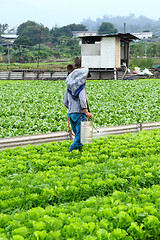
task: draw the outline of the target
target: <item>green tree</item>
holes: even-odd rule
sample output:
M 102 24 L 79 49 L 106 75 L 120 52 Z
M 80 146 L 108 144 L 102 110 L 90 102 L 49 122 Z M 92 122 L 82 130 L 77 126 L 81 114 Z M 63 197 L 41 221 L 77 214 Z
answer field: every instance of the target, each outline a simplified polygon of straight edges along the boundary
M 114 29 L 114 25 L 111 23 L 107 22 L 103 22 L 99 27 L 98 30 L 98 34 L 114 34 L 118 32 L 118 31 L 115 27 Z
M 150 32 L 150 30 L 148 29 L 144 30 L 142 31 L 144 32 Z
M 18 36 L 17 39 L 15 39 L 13 46 L 14 49 L 20 48 L 18 47 L 22 45 L 23 46 L 29 47 L 27 46 L 32 46 L 32 42 L 30 41 L 28 37 L 24 36 Z
M 17 35 L 19 35 L 21 37 L 28 37 L 29 41 L 34 45 L 38 44 L 40 39 L 40 30 L 41 32 L 41 42 L 44 43 L 50 40 L 50 32 L 48 28 L 41 24 L 39 24 L 33 21 L 28 21 L 24 23 L 23 23 L 18 27 L 17 31 Z M 41 30 L 42 27 L 42 32 Z
M 68 37 L 72 37 L 72 31 L 69 26 L 63 26 L 65 27 L 57 28 L 59 27 L 52 28 L 50 32 L 51 34 L 54 38 L 57 37 L 65 36 Z
M 72 31 L 88 31 L 87 27 L 83 24 L 74 24 L 76 23 L 72 24 L 68 25 L 68 26 L 71 30 Z
M 0 24 L 0 38 L 2 33 L 3 35 L 8 28 L 8 24 Z
M 30 27 L 34 27 L 38 25 L 40 25 L 33 21 L 28 21 L 26 22 L 25 22 L 18 26 L 17 31 L 17 35 L 22 36 L 24 36 L 26 28 Z
M 12 62 L 22 62 L 20 63 L 27 62 L 32 62 L 36 60 L 37 58 L 37 52 L 35 53 L 32 51 L 31 51 L 28 49 L 21 46 L 18 47 L 20 48 L 15 49 L 11 49 L 11 56 Z
M 3 41 L 1 37 L 1 35 L 5 33 L 5 32 L 8 28 L 8 24 L 0 24 L 0 43 L 4 42 Z
M 142 41 L 138 42 L 135 42 L 134 44 L 134 42 L 130 44 L 130 56 L 133 57 L 141 57 L 145 55 L 145 43 Z
M 54 38 L 57 37 L 65 36 L 68 37 L 72 37 L 73 35 L 72 31 L 87 31 L 87 29 L 85 25 L 81 24 L 74 24 L 76 23 L 68 25 L 67 25 L 60 28 L 56 27 L 51 29 L 50 34 L 51 32 L 51 34 Z

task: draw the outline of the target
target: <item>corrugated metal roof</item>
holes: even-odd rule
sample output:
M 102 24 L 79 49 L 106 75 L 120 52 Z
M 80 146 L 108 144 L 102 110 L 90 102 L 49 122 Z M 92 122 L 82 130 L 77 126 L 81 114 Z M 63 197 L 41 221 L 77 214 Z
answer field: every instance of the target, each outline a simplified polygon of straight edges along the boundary
M 99 41 L 103 38 L 101 37 L 118 37 L 126 41 L 130 41 L 140 39 L 134 35 L 130 33 L 118 33 L 116 34 L 108 34 L 93 36 L 83 36 L 79 38 L 82 38 L 83 40 L 94 41 Z

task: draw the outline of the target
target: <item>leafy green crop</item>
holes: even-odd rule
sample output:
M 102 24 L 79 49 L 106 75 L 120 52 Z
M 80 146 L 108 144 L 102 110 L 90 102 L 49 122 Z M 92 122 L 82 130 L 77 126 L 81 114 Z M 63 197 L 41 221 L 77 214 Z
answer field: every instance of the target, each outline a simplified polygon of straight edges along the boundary
M 17 82 L 11 82 L 0 85 L 1 92 L 0 99 L 1 103 L 0 122 L 0 137 L 4 137 L 30 134 L 34 134 L 44 132 L 53 132 L 65 129 L 66 117 L 66 110 L 63 104 L 63 100 L 64 96 L 65 86 L 64 82 L 60 81 L 56 82 L 44 82 L 39 81 L 33 82 L 23 82 L 19 81 Z
M 24 148 L 18 147 L 14 149 L 7 149 L 0 153 L 0 207 L 1 211 L 0 216 L 0 239 L 25 239 L 30 240 L 69 239 L 84 240 L 96 239 L 100 240 L 105 239 L 122 239 L 127 240 L 140 239 L 145 240 L 149 239 L 156 240 L 160 239 L 160 131 L 156 129 L 152 131 L 142 131 L 137 134 L 128 134 L 113 136 L 108 136 L 104 138 L 94 139 L 93 143 L 84 145 L 82 152 L 76 151 L 68 153 L 70 141 L 62 142 L 56 142 L 34 146 L 29 145 Z
M 66 87 L 65 81 L 5 81 L 1 81 L 0 88 L 0 138 L 22 135 L 34 134 L 68 130 L 67 121 L 67 110 L 63 104 Z M 100 81 L 96 81 L 87 81 L 86 85 L 89 101 L 90 110 L 94 116 L 93 120 L 95 127 L 119 125 L 146 122 L 160 121 L 160 114 L 159 116 L 160 108 L 160 80 L 146 80 L 124 81 L 105 81 L 107 80 Z

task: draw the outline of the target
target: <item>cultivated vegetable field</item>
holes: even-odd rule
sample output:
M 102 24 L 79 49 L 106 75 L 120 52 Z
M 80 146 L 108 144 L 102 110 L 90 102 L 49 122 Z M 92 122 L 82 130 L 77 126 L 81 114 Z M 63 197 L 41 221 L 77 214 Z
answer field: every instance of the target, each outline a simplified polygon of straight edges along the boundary
M 85 144 L 81 153 L 77 150 L 71 153 L 67 152 L 72 141 L 58 142 L 36 146 L 29 145 L 24 148 L 6 149 L 0 152 L 0 240 L 121 240 L 160 240 L 160 130 L 156 129 L 152 131 L 141 131 L 136 134 L 126 134 L 94 139 L 92 144 Z M 0 81 L 0 138 L 30 134 L 46 133 L 57 131 L 68 130 L 66 109 L 63 104 L 64 95 L 66 88 L 65 81 Z M 110 81 L 87 81 L 87 89 L 90 109 L 93 114 L 94 127 L 108 126 L 146 122 L 160 121 L 160 80 Z
M 116 240 L 121 239 L 126 240 L 141 239 L 145 240 L 149 239 L 156 240 L 160 239 L 160 130 L 147 131 L 142 131 L 137 134 L 126 134 L 118 136 L 110 136 L 94 140 L 92 144 L 85 145 L 82 152 L 74 151 L 68 154 L 68 148 L 71 142 L 70 141 L 45 144 L 38 146 L 28 146 L 24 148 L 7 149 L 0 153 L 0 207 L 1 211 L 0 218 L 0 239 L 21 240 L 25 239 L 30 240 L 49 240 L 53 239 L 58 240 L 64 239 L 85 240 Z
M 65 81 L 0 81 L 0 138 L 22 135 L 26 135 L 59 131 L 68 130 L 66 109 L 63 103 L 64 95 L 66 88 Z M 151 122 L 160 121 L 160 114 L 159 116 L 160 108 L 160 80 L 145 80 L 123 81 L 108 81 L 104 80 L 93 81 L 89 80 L 86 85 L 89 101 L 90 110 L 94 115 L 93 122 L 94 120 L 94 127 L 108 126 L 130 124 L 142 122 Z

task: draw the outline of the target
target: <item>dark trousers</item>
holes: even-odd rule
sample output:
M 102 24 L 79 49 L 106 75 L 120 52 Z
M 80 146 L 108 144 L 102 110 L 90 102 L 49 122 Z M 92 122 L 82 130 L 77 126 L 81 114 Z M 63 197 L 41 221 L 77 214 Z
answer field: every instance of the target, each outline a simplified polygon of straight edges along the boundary
M 70 145 L 70 149 L 71 151 L 75 149 L 78 149 L 84 145 L 82 143 L 81 145 L 80 136 L 80 131 L 81 125 L 81 121 L 86 121 L 86 117 L 85 114 L 81 113 L 70 113 L 72 114 L 68 114 L 69 120 L 73 131 L 75 135 L 75 138 L 71 146 Z

